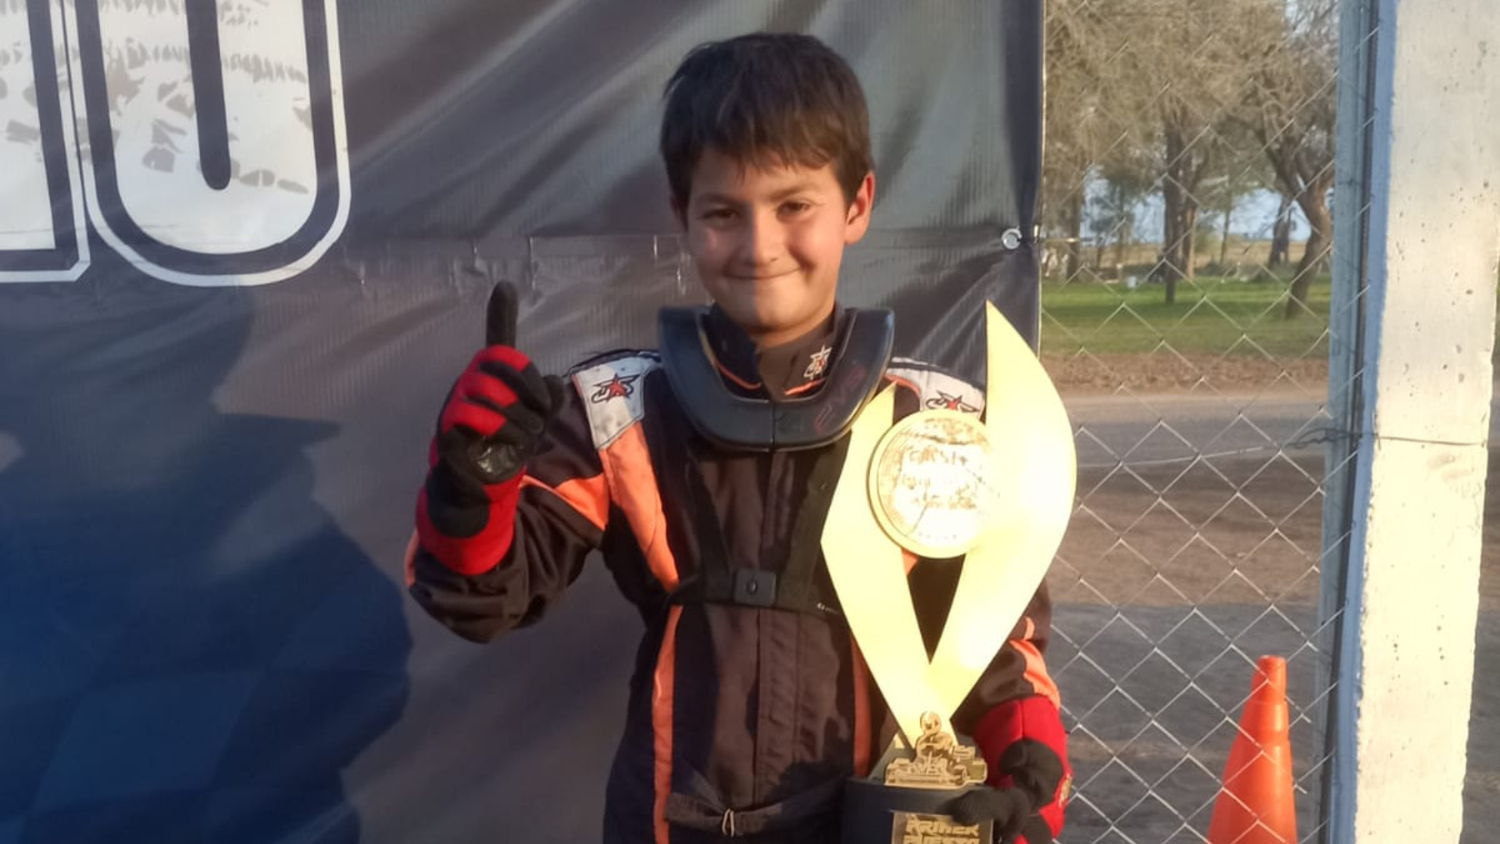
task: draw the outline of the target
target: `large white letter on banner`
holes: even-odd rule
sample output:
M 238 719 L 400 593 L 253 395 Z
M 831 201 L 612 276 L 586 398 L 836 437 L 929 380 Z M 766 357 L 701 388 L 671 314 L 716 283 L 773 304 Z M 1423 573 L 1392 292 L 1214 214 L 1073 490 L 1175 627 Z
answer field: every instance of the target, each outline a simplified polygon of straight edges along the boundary
M 60 8 L 47 0 L 27 0 L 23 4 L 0 3 L 0 281 L 67 281 L 76 279 L 88 265 L 87 239 L 83 225 L 83 206 L 79 186 Z
M 136 0 L 66 0 L 71 24 L 70 52 L 90 220 L 107 243 L 152 276 L 180 284 L 218 286 L 270 283 L 296 274 L 310 266 L 340 234 L 348 212 L 349 183 L 335 4 L 332 0 L 260 0 L 254 3 L 187 0 L 180 5 Z

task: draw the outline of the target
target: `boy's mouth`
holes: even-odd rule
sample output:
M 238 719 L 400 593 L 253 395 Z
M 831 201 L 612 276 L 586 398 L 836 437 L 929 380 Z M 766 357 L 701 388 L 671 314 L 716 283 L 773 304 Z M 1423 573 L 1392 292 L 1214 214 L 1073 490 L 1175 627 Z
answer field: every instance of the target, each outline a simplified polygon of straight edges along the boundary
M 758 275 L 731 275 L 727 276 L 730 280 L 746 282 L 756 282 L 767 281 L 794 275 L 797 270 L 787 270 L 789 271 L 774 274 Z

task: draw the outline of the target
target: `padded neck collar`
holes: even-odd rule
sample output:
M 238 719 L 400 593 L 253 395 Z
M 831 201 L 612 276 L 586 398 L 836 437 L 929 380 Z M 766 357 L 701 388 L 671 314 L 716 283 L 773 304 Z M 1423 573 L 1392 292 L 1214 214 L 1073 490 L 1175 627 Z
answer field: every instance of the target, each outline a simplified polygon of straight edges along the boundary
M 820 389 L 804 397 L 790 396 L 774 400 L 726 385 L 706 324 L 710 316 L 707 308 L 662 309 L 659 316 L 660 348 L 669 383 L 696 431 L 715 445 L 739 451 L 795 450 L 815 448 L 834 442 L 846 432 L 862 407 L 878 390 L 893 349 L 893 315 L 887 310 L 846 310 L 839 318 L 839 329 L 831 341 Z M 744 362 L 734 361 L 736 369 Z

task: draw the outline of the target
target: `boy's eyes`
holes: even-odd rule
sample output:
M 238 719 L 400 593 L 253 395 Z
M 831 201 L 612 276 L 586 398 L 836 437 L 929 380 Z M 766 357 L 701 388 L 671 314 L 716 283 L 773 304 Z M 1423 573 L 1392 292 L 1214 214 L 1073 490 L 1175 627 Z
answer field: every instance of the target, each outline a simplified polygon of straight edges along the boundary
M 730 207 L 710 207 L 701 212 L 700 218 L 706 221 L 716 223 L 724 223 L 736 220 L 740 215 L 740 210 Z M 791 200 L 781 203 L 777 208 L 778 214 L 782 216 L 796 216 L 806 213 L 814 207 L 812 202 L 804 200 Z

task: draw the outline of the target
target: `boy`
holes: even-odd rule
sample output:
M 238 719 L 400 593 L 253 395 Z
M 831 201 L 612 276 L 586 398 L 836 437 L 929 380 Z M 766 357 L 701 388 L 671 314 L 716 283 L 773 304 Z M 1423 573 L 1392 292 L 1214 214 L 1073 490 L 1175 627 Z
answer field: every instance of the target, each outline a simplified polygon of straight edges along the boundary
M 522 353 L 504 345 L 481 350 L 458 380 L 441 414 L 417 514 L 418 540 L 411 557 L 412 593 L 428 612 L 461 635 L 481 642 L 536 619 L 579 573 L 586 554 L 597 549 L 646 622 L 622 737 L 608 785 L 604 839 L 610 842 L 837 841 L 840 787 L 847 777 L 866 775 L 896 730 L 843 622 L 818 550 L 829 469 L 838 470 L 838 429 L 816 441 L 777 441 L 818 427 L 780 424 L 810 405 L 839 416 L 838 371 L 859 372 L 870 320 L 834 306 L 842 250 L 865 235 L 874 198 L 867 111 L 860 87 L 844 60 L 809 36 L 756 34 L 701 46 L 687 56 L 668 84 L 660 142 L 677 218 L 713 307 L 697 321 L 702 340 L 666 352 L 613 353 L 573 370 L 567 387 L 540 376 Z M 953 808 L 961 820 L 992 817 L 998 840 L 1044 844 L 1060 829 L 1068 771 L 1055 692 L 1041 659 L 1051 609 L 1044 588 L 952 721 L 976 739 L 989 765 L 990 785 Z M 928 367 L 903 361 L 883 373 L 900 386 L 898 416 L 942 404 L 978 413 L 983 392 Z M 909 581 L 930 649 L 940 633 L 956 581 L 957 567 L 914 560 Z M 709 379 L 689 389 L 670 367 L 673 355 L 699 355 Z M 745 442 L 741 422 L 772 421 L 763 442 Z M 741 411 L 713 418 L 713 395 Z

